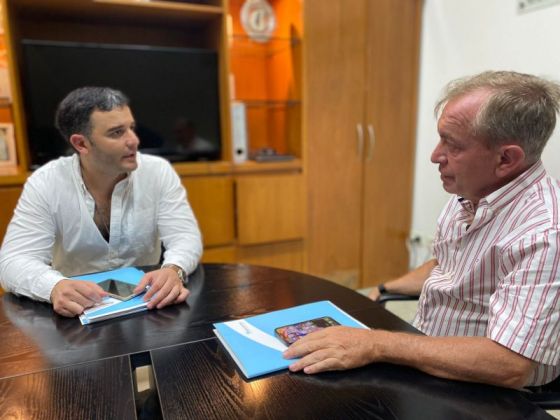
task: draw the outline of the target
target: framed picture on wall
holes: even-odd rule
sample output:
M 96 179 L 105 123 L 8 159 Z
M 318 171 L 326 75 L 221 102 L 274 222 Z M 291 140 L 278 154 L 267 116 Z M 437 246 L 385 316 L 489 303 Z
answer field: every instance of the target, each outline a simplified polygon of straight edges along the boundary
M 14 131 L 13 124 L 9 123 L 0 123 L 0 168 L 15 168 L 17 165 L 16 149 L 15 144 Z

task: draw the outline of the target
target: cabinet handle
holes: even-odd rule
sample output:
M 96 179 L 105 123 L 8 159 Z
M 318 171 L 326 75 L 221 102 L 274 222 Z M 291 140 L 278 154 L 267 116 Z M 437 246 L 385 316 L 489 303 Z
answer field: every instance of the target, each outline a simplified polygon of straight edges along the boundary
M 357 151 L 358 157 L 361 157 L 363 153 L 364 141 L 364 135 L 363 128 L 361 123 L 356 124 L 357 142 Z
M 369 143 L 369 147 L 367 156 L 366 161 L 370 162 L 373 156 L 373 152 L 375 145 L 375 132 L 372 124 L 368 124 L 367 126 Z

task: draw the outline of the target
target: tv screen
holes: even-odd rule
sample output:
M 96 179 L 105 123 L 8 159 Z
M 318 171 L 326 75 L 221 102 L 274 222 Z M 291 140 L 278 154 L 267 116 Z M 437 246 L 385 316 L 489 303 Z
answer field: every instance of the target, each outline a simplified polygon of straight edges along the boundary
M 71 148 L 54 127 L 54 115 L 59 102 L 73 89 L 84 86 L 106 86 L 120 90 L 129 97 L 131 110 L 135 118 L 141 151 L 162 156 L 172 161 L 217 160 L 221 155 L 217 52 L 211 50 L 129 45 L 95 44 L 22 40 L 22 81 L 25 115 L 32 169 L 62 155 L 72 153 Z

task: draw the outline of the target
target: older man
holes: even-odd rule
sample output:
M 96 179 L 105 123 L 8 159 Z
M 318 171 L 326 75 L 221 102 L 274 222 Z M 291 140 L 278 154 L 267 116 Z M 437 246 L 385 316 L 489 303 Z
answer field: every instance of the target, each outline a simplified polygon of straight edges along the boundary
M 560 183 L 547 175 L 539 157 L 554 128 L 560 100 L 560 85 L 530 75 L 508 72 L 487 72 L 450 83 L 436 108 L 436 113 L 442 110 L 438 121 L 439 141 L 430 160 L 438 165 L 444 189 L 453 195 L 439 218 L 434 248 L 435 258 L 407 275 L 385 284 L 380 290 L 421 295 L 414 325 L 428 335 L 421 336 L 377 330 L 359 330 L 342 327 L 332 327 L 310 335 L 291 346 L 285 353 L 286 358 L 303 357 L 291 365 L 291 371 L 315 372 L 351 368 L 374 362 L 387 362 L 411 366 L 437 376 L 516 388 L 550 382 L 560 374 Z M 377 300 L 379 290 L 375 289 L 370 297 Z
M 56 126 L 76 152 L 73 156 L 60 158 L 50 162 L 32 174 L 27 181 L 0 250 L 0 281 L 6 290 L 35 299 L 52 302 L 55 311 L 65 316 L 76 316 L 99 301 L 106 294 L 96 283 L 68 279 L 69 276 L 133 265 L 148 265 L 159 263 L 162 242 L 165 250 L 162 268 L 146 274 L 137 289 L 152 285 L 145 298 L 152 298 L 147 307 L 151 309 L 185 301 L 189 292 L 185 287 L 188 274 L 196 268 L 202 252 L 200 232 L 179 178 L 168 162 L 158 157 L 138 153 L 139 140 L 135 133 L 135 121 L 124 93 L 108 88 L 88 87 L 74 90 L 59 105 L 56 116 Z

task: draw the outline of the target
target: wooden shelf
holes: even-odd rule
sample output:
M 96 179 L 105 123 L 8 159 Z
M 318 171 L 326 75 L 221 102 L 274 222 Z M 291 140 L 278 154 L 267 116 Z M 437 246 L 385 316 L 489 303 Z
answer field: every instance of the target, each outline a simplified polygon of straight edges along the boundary
M 173 166 L 180 176 L 192 176 L 215 175 L 262 173 L 301 171 L 303 165 L 301 159 L 294 159 L 290 161 L 262 162 L 248 161 L 237 164 L 227 161 L 203 162 L 194 162 L 174 163 Z
M 228 175 L 229 174 L 266 173 L 272 172 L 289 171 L 301 171 L 303 165 L 301 159 L 295 159 L 290 161 L 272 162 L 263 162 L 247 161 L 243 163 L 237 164 L 227 161 L 203 162 L 190 162 L 174 163 L 173 167 L 180 176 Z M 19 168 L 0 168 L 0 186 L 15 185 L 22 185 L 32 172 L 23 171 Z
M 235 164 L 232 166 L 233 172 L 237 174 L 256 173 L 273 172 L 284 171 L 301 171 L 303 165 L 301 159 L 294 159 L 289 161 L 275 161 L 265 162 L 247 161 L 239 164 Z
M 114 6 L 123 6 L 127 8 L 133 7 L 137 7 L 138 9 L 137 13 L 144 13 L 140 10 L 144 10 L 152 15 L 155 11 L 175 14 L 180 11 L 183 16 L 189 15 L 187 16 L 194 18 L 199 17 L 202 19 L 206 17 L 219 16 L 223 14 L 223 9 L 221 6 L 197 4 L 193 3 L 162 1 L 154 0 L 150 1 L 142 0 L 93 0 L 93 3 L 101 5 Z M 130 9 L 126 9 L 128 14 L 132 12 Z
M 62 18 L 80 15 L 84 20 L 101 19 L 106 21 L 111 20 L 125 19 L 148 20 L 152 23 L 157 22 L 176 23 L 187 20 L 203 22 L 220 18 L 224 12 L 223 7 L 215 5 L 207 5 L 158 1 L 124 0 L 51 0 L 47 1 L 37 0 L 7 0 L 12 2 L 22 14 L 41 16 L 45 14 Z

